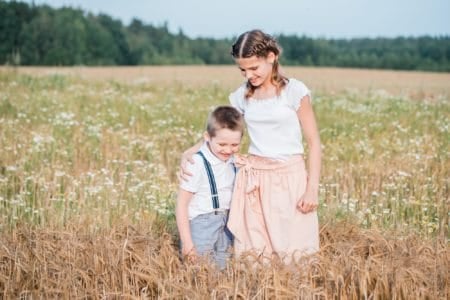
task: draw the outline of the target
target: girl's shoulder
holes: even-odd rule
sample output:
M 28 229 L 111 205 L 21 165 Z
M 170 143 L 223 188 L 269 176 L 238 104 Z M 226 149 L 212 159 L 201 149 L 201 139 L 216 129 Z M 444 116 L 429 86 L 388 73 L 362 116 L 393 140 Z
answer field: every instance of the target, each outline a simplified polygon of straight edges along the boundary
M 247 86 L 246 82 L 245 82 L 241 84 L 237 89 L 230 93 L 230 97 L 233 96 L 233 97 L 240 96 L 245 96 L 246 90 L 247 90 Z
M 234 91 L 229 94 L 229 100 L 232 106 L 236 108 L 237 108 L 242 114 L 245 109 L 245 98 L 246 88 L 246 82 L 241 85 Z
M 286 86 L 286 89 L 293 89 L 306 88 L 307 90 L 307 86 L 301 81 L 295 78 L 288 78 L 288 82 Z
M 300 107 L 301 101 L 305 96 L 310 96 L 311 99 L 311 92 L 307 86 L 301 81 L 295 78 L 289 78 L 288 80 L 288 84 L 286 85 L 285 90 L 287 97 L 288 103 L 296 110 Z

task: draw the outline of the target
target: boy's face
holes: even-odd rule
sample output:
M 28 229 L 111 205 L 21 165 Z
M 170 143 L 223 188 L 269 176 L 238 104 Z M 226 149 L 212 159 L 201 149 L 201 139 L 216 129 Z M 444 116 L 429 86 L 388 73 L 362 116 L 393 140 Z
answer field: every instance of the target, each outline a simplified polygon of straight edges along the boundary
M 221 160 L 224 161 L 230 159 L 233 154 L 238 152 L 242 136 L 242 131 L 233 131 L 227 128 L 223 128 L 216 130 L 216 134 L 214 137 L 210 137 L 209 134 L 205 132 L 205 140 L 208 141 L 209 147 L 212 153 Z

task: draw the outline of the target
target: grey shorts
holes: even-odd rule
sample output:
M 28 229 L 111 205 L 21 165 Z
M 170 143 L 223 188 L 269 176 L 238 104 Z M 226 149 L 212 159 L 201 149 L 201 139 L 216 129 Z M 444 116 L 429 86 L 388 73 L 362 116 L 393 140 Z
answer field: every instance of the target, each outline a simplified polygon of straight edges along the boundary
M 214 261 L 218 265 L 220 269 L 224 269 L 227 261 L 231 257 L 232 235 L 226 226 L 228 218 L 228 211 L 220 211 L 199 215 L 190 221 L 190 226 L 193 242 L 197 251 L 198 255 L 208 257 Z

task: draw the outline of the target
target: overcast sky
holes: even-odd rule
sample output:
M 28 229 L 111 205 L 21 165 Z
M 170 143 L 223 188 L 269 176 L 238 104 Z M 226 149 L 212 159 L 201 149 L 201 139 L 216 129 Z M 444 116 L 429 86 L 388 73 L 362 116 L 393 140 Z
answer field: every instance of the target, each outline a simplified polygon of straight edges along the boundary
M 450 0 L 286 0 L 263 0 L 257 1 L 239 0 L 116 0 L 29 0 L 24 2 L 39 4 L 45 3 L 53 7 L 69 6 L 98 14 L 102 12 L 122 21 L 126 25 L 135 17 L 145 23 L 160 26 L 166 21 L 171 32 L 177 32 L 181 28 L 186 35 L 193 38 L 197 37 L 230 38 L 250 29 L 259 28 L 271 34 L 293 34 L 329 38 L 380 37 L 413 36 L 428 35 L 435 36 L 450 35 Z

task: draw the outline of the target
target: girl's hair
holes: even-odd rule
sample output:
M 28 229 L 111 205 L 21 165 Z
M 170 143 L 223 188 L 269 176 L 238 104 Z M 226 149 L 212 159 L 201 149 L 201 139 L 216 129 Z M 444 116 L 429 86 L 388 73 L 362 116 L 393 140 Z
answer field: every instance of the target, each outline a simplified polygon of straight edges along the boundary
M 287 78 L 280 73 L 278 58 L 282 51 L 276 40 L 271 35 L 267 34 L 260 30 L 251 30 L 240 35 L 232 46 L 231 53 L 234 59 L 243 58 L 248 58 L 254 56 L 261 58 L 267 58 L 271 51 L 276 57 L 272 69 L 271 82 L 275 85 L 278 95 L 287 83 Z M 247 81 L 247 91 L 244 97 L 247 99 L 252 96 L 256 88 Z
M 208 116 L 207 125 L 206 131 L 210 137 L 216 137 L 216 131 L 222 129 L 226 128 L 235 131 L 240 131 L 243 135 L 244 129 L 244 123 L 242 114 L 235 108 L 231 106 L 219 106 L 212 111 Z

